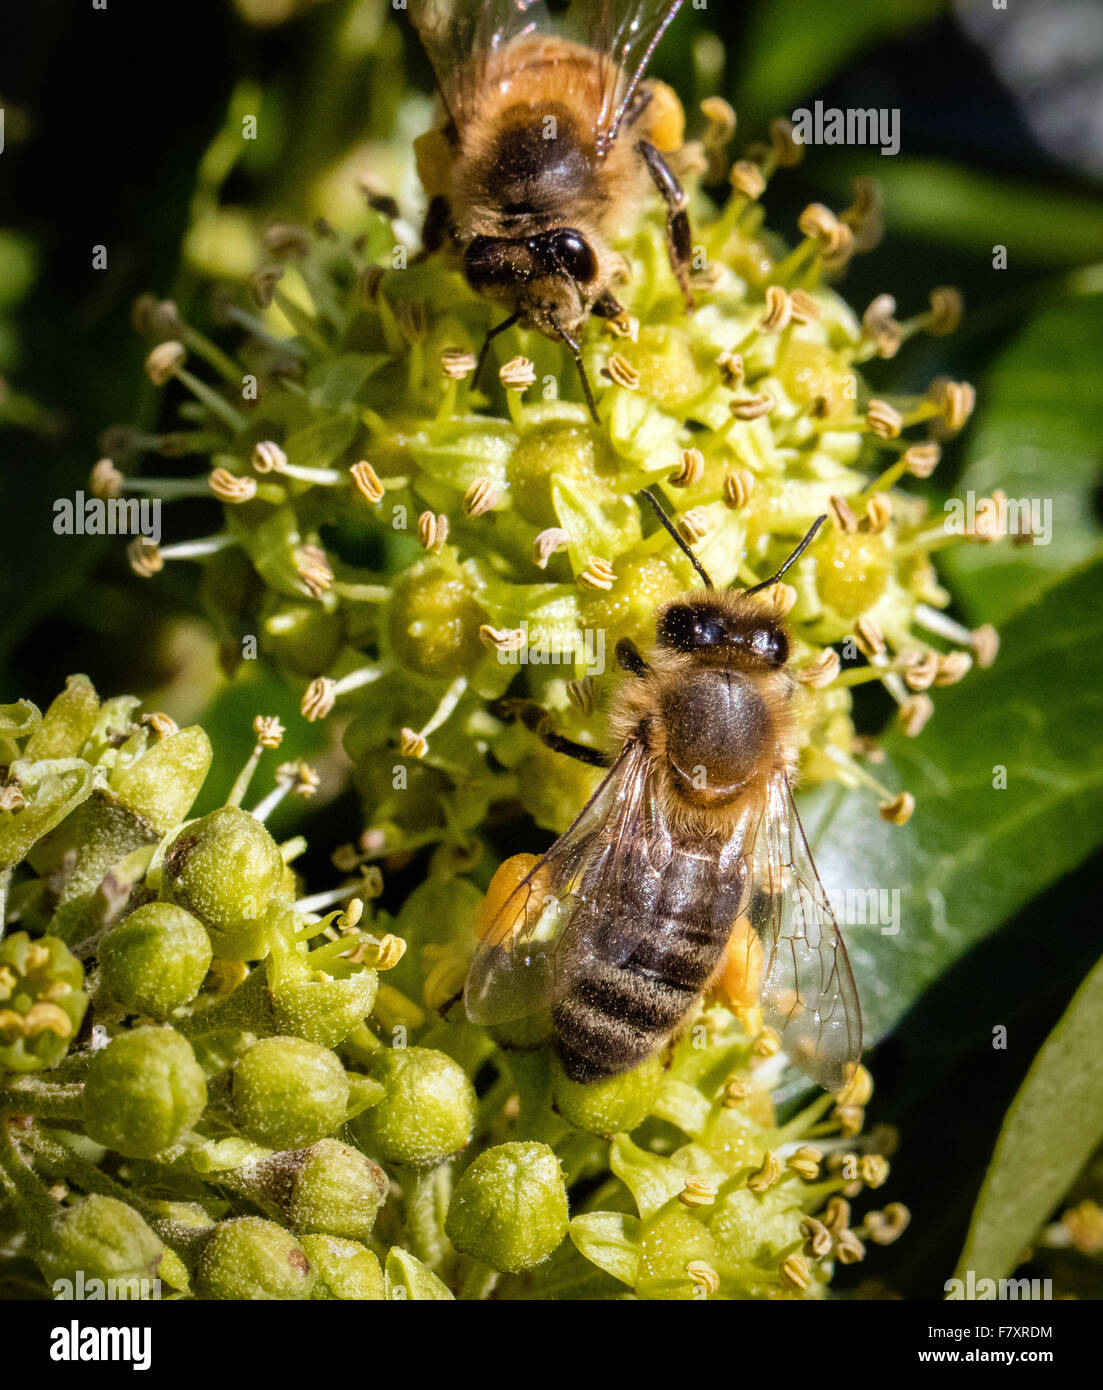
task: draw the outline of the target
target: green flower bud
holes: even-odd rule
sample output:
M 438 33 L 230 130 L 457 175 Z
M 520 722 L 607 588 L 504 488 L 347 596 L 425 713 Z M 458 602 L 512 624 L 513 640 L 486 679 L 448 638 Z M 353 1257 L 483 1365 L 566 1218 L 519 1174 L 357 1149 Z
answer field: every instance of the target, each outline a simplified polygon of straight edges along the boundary
M 284 865 L 275 841 L 256 818 L 239 808 L 226 806 L 183 828 L 166 850 L 162 872 L 162 898 L 186 908 L 202 920 L 210 932 L 215 954 L 235 959 L 258 958 L 266 953 L 264 930 L 259 919 L 282 885 Z
M 291 980 L 285 975 L 275 984 L 270 984 L 270 993 L 279 1030 L 301 1036 L 324 1047 L 335 1047 L 370 1014 L 376 996 L 378 977 L 373 969 L 359 968 L 344 978 Z M 276 973 L 270 960 L 268 972 L 270 982 Z
M 341 1062 L 331 1051 L 303 1039 L 282 1036 L 262 1039 L 254 1043 L 235 1063 L 232 1074 L 232 1097 L 235 1119 L 240 1129 L 251 1139 L 276 1149 L 292 1149 L 309 1145 L 336 1129 L 345 1120 L 349 1098 L 349 1082 Z
M 244 1217 L 219 1223 L 205 1242 L 199 1255 L 192 1283 L 194 1296 L 209 1300 L 305 1300 L 311 1296 L 317 1277 L 309 1259 L 297 1240 L 275 1223 L 257 1217 Z
M 604 1136 L 630 1132 L 650 1114 L 663 1080 L 664 1068 L 661 1056 L 654 1056 L 632 1071 L 591 1084 L 580 1084 L 567 1077 L 557 1059 L 552 1059 L 552 1094 L 554 1107 L 561 1115 L 579 1128 Z
M 262 615 L 265 651 L 279 664 L 297 675 L 312 678 L 328 670 L 340 651 L 343 629 L 341 615 L 327 611 L 315 603 L 297 602 L 281 598 L 265 603 Z
M 25 932 L 17 932 L 0 942 L 0 1069 L 18 1072 L 40 1071 L 56 1064 L 65 1055 L 82 1022 L 89 998 L 83 991 L 83 968 L 62 942 L 50 935 L 34 940 Z
M 83 1101 L 85 1128 L 90 1137 L 114 1151 L 132 1158 L 152 1157 L 175 1144 L 198 1120 L 206 1105 L 207 1093 L 204 1075 L 187 1040 L 172 1029 L 145 1027 L 115 1037 L 107 1047 L 93 1057 L 86 1077 Z
M 277 923 L 270 918 L 270 955 L 266 965 L 267 983 L 278 1031 L 307 1039 L 324 1047 L 335 1047 L 372 1012 L 379 979 L 375 970 L 337 955 L 336 951 L 351 950 L 355 943 L 334 943 L 314 953 L 295 940 L 295 914 L 288 908 Z
M 65 691 L 56 697 L 45 712 L 42 723 L 32 734 L 23 749 L 23 756 L 28 759 L 76 758 L 81 752 L 94 727 L 99 707 L 96 691 L 87 676 L 77 674 L 67 678 Z
M 303 1161 L 295 1174 L 288 1209 L 289 1220 L 295 1229 L 363 1240 L 369 1236 L 388 1191 L 387 1177 L 381 1168 L 356 1149 L 332 1139 L 323 1139 L 302 1154 Z
M 301 1245 L 318 1277 L 311 1296 L 314 1300 L 381 1301 L 386 1297 L 384 1275 L 378 1259 L 371 1251 L 355 1241 L 322 1234 L 315 1234 L 302 1237 Z
M 129 857 L 156 841 L 156 834 L 146 821 L 119 801 L 110 791 L 96 787 L 91 796 L 67 815 L 63 823 L 31 850 L 28 859 L 40 876 L 54 879 L 56 908 L 50 929 L 64 941 L 81 941 L 101 929 L 110 896 L 124 896 L 131 882 L 145 870 Z M 111 893 L 104 886 L 106 875 L 111 874 Z
M 5 760 L 13 760 L 16 756 L 15 750 L 19 741 L 30 738 L 41 726 L 44 716 L 30 700 L 22 699 L 12 704 L 0 704 L 0 748 L 4 749 Z
M 371 1109 L 358 1118 L 352 1128 L 357 1141 L 378 1152 L 384 1162 L 424 1165 L 435 1163 L 467 1146 L 475 1125 L 476 1095 L 465 1070 L 443 1052 L 417 1047 L 389 1049 L 380 1054 L 372 1074 L 386 1087 L 386 1095 Z
M 399 579 L 391 609 L 391 642 L 397 659 L 404 666 L 420 675 L 450 679 L 473 668 L 484 654 L 478 634 L 487 617 L 462 579 L 433 562 L 424 562 L 412 567 Z
M 150 1278 L 156 1275 L 164 1250 L 161 1241 L 137 1212 L 125 1202 L 101 1194 L 81 1197 L 62 1209 L 49 1221 L 46 1231 L 33 1245 L 34 1256 L 46 1280 L 74 1279 L 79 1270 L 85 1278 L 112 1279 Z
M 852 620 L 874 606 L 882 596 L 887 586 L 891 565 L 883 535 L 875 532 L 847 531 L 832 527 L 829 531 L 817 562 L 817 586 L 821 598 L 845 620 Z
M 111 786 L 121 802 L 153 826 L 161 836 L 165 834 L 187 815 L 205 779 L 213 757 L 213 752 L 208 736 L 200 726 L 192 726 L 178 731 L 156 743 L 135 762 L 111 779 Z
M 194 998 L 210 967 L 212 953 L 209 935 L 201 923 L 185 909 L 165 902 L 150 902 L 138 908 L 107 935 L 97 952 L 105 985 L 127 1010 L 162 1019 Z
M 8 767 L 8 778 L 18 782 L 23 803 L 18 809 L 0 811 L 0 871 L 14 867 L 46 836 L 57 827 L 93 792 L 93 768 L 78 758 L 38 761 L 17 760 Z
M 220 1175 L 220 1182 L 239 1195 L 244 1196 L 285 1225 L 301 1233 L 311 1232 L 358 1240 L 368 1238 L 388 1191 L 388 1180 L 382 1169 L 358 1150 L 328 1137 L 304 1149 L 279 1152 L 243 1167 Z
M 567 1233 L 568 1213 L 566 1189 L 558 1159 L 549 1147 L 536 1141 L 499 1145 L 479 1155 L 459 1180 L 453 1193 L 444 1227 L 455 1248 L 500 1271 L 514 1274 L 541 1262 L 557 1248 Z

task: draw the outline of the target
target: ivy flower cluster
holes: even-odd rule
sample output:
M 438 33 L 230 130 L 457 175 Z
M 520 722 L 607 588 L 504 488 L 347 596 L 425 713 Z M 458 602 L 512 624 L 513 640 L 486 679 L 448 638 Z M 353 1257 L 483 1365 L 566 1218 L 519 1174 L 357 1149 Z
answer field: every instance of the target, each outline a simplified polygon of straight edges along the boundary
M 963 538 L 904 486 L 936 469 L 944 440 L 964 427 L 975 401 L 969 384 L 940 378 L 922 394 L 874 396 L 862 373 L 868 362 L 892 357 L 915 333 L 948 334 L 962 314 L 957 292 L 936 287 L 926 306 L 903 318 L 887 293 L 858 315 L 833 287 L 849 260 L 881 236 L 876 190 L 861 182 L 849 209 L 805 208 L 791 247 L 766 229 L 763 196 L 774 173 L 802 155 L 786 122 L 774 123 L 772 143 L 727 166 L 721 153 L 731 109 L 708 101 L 706 141 L 684 145 L 678 161 L 693 210 L 696 312 L 688 315 L 668 266 L 658 210 L 623 244 L 625 315 L 587 333 L 583 356 L 602 422 L 590 420 L 570 355 L 538 333 L 514 330 L 496 337 L 478 382 L 475 369 L 493 314 L 443 253 L 421 258 L 401 244 L 377 196 L 356 239 L 329 227 L 271 226 L 248 296 L 223 294 L 218 310 L 240 339 L 233 356 L 186 322 L 171 301 L 139 300 L 134 321 L 151 342 L 147 373 L 170 393 L 180 427 L 155 436 L 113 429 L 92 478 L 100 497 L 211 495 L 223 504 L 222 525 L 209 536 L 158 545 L 139 537 L 129 548 L 133 569 L 149 578 L 174 559 L 197 561 L 228 669 L 258 653 L 298 687 L 304 719 L 339 717 L 366 808 L 363 852 L 379 855 L 444 841 L 463 853 L 496 803 L 519 801 L 541 826 L 562 830 L 593 783 L 488 711 L 509 686 L 542 702 L 571 737 L 599 741 L 616 640 L 651 641 L 655 606 L 696 582 L 688 562 L 640 506 L 640 489 L 655 489 L 717 584 L 749 585 L 771 572 L 822 512 L 831 524 L 773 595 L 795 636 L 804 783 L 835 779 L 877 795 L 887 819 L 906 821 L 912 798 L 880 786 L 852 717 L 852 688 L 873 681 L 888 691 L 905 733 L 916 736 L 934 713 L 933 691 L 994 660 L 999 640 L 990 626 L 971 631 L 950 618 L 931 558 L 944 545 L 995 540 L 980 519 Z M 152 454 L 205 458 L 203 474 L 159 480 L 130 466 Z M 726 174 L 732 192 L 719 212 L 698 187 Z
M 0 708 L 0 1131 L 0 1282 L 25 1294 L 137 1295 L 205 1299 L 433 1299 L 490 1297 L 795 1298 L 824 1296 L 834 1268 L 899 1235 L 908 1218 L 899 1203 L 852 1218 L 850 1201 L 885 1182 L 891 1134 L 860 1135 L 871 1080 L 860 1070 L 844 1095 L 820 1098 L 783 1125 L 770 1099 L 782 1064 L 778 1041 L 749 1007 L 704 1003 L 671 1056 L 594 1087 L 570 1082 L 544 1047 L 491 1034 L 467 1021 L 455 993 L 475 943 L 481 896 L 448 856 L 435 855 L 428 875 L 393 917 L 379 908 L 380 874 L 372 865 L 325 892 L 306 895 L 293 866 L 306 845 L 300 835 L 277 844 L 264 822 L 279 799 L 312 794 L 317 778 L 303 763 L 278 764 L 274 788 L 254 801 L 250 788 L 262 758 L 273 760 L 284 731 L 272 717 L 255 719 L 256 745 L 223 805 L 197 818 L 189 814 L 216 755 L 202 727 L 181 728 L 127 696 L 101 701 L 87 678 L 75 676 L 43 715 L 26 700 Z

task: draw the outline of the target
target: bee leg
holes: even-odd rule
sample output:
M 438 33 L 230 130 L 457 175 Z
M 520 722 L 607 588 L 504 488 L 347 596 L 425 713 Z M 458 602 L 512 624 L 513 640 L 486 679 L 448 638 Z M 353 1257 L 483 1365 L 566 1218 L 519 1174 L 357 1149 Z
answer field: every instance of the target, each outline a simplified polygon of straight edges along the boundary
M 519 311 L 489 330 L 482 346 L 472 380 L 472 387 L 477 388 L 489 349 L 492 340 L 501 333 L 507 330 L 519 321 L 521 316 Z
M 624 113 L 623 122 L 625 126 L 630 127 L 636 123 L 650 105 L 654 95 L 653 91 L 646 83 L 636 89 Z
M 495 715 L 504 719 L 518 719 L 548 747 L 553 750 L 594 766 L 607 767 L 611 765 L 611 759 L 599 749 L 583 744 L 557 732 L 552 726 L 553 714 L 534 701 L 522 698 L 504 698 L 497 701 L 491 708 Z
M 388 194 L 369 193 L 367 195 L 367 201 L 370 208 L 378 212 L 391 221 L 397 220 L 401 215 L 401 211 L 397 202 L 394 197 Z
M 636 145 L 647 166 L 650 175 L 667 206 L 667 247 L 671 266 L 683 295 L 688 312 L 695 308 L 689 281 L 692 252 L 691 232 L 687 211 L 687 198 L 679 181 L 658 149 L 647 141 L 639 140 Z
M 611 321 L 616 326 L 626 333 L 630 327 L 630 317 L 624 308 L 615 298 L 609 290 L 605 289 L 591 308 L 591 312 L 594 316 Z
M 443 245 L 451 214 L 450 207 L 447 198 L 442 195 L 436 195 L 430 200 L 422 225 L 422 249 L 414 258 L 414 264 L 422 262 Z
M 645 676 L 650 672 L 650 668 L 634 642 L 628 638 L 621 638 L 616 645 L 615 651 L 616 657 L 622 669 L 637 677 Z
M 605 289 L 593 304 L 590 312 L 597 317 L 613 321 L 625 313 L 623 306 L 618 302 L 609 290 Z

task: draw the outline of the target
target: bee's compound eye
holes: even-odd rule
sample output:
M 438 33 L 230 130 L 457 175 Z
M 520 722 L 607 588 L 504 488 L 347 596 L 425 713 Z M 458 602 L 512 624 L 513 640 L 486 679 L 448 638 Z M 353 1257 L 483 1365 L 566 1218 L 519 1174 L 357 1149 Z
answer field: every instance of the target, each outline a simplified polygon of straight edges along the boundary
M 720 645 L 727 640 L 727 632 L 722 621 L 687 604 L 675 604 L 668 609 L 659 624 L 658 636 L 661 642 L 678 650 L 688 651 Z
M 716 618 L 698 617 L 694 625 L 694 631 L 695 645 L 699 647 L 719 645 L 726 640 L 726 631 L 724 625 Z
M 748 644 L 752 651 L 764 661 L 771 665 L 778 666 L 783 665 L 789 658 L 789 644 L 786 634 L 778 628 L 768 627 L 759 627 L 752 632 Z
M 481 235 L 473 238 L 464 252 L 464 271 L 469 283 L 477 289 L 514 282 L 518 273 L 516 261 L 519 244 L 503 238 L 493 238 Z
M 598 271 L 597 258 L 590 244 L 575 229 L 560 229 L 549 234 L 547 243 L 550 253 L 568 275 L 578 283 L 587 284 L 595 279 Z
M 667 609 L 658 624 L 657 634 L 661 643 L 679 650 L 689 650 L 693 644 L 694 615 L 692 609 L 684 604 L 676 604 Z

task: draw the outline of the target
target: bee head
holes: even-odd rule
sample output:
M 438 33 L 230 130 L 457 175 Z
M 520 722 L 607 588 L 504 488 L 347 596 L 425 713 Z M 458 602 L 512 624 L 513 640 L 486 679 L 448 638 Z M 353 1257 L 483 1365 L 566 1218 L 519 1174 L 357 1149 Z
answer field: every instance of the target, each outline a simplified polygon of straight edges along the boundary
M 593 247 L 577 229 L 563 227 L 520 238 L 476 236 L 464 250 L 464 275 L 475 290 L 496 299 L 513 301 L 526 320 L 553 336 L 573 335 L 584 319 L 591 289 L 598 277 L 598 259 Z
M 685 654 L 710 655 L 728 659 L 739 657 L 750 664 L 773 668 L 783 667 L 789 656 L 789 641 L 785 630 L 759 605 L 741 605 L 734 609 L 708 597 L 700 599 L 676 601 L 661 611 L 657 624 L 657 637 L 660 645 Z
M 464 254 L 465 275 L 472 287 L 480 291 L 557 278 L 568 280 L 579 286 L 590 286 L 598 275 L 597 254 L 582 233 L 572 228 L 563 227 L 520 238 L 481 236 L 473 237 Z

